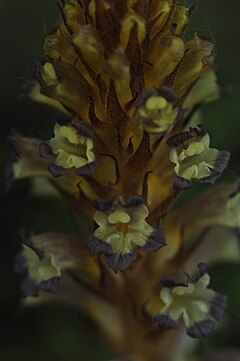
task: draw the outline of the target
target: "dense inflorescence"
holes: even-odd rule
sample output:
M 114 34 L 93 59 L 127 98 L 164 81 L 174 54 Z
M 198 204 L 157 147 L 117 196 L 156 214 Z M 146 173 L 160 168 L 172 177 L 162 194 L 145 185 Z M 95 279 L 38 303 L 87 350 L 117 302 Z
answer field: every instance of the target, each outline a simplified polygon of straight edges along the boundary
M 215 56 L 213 43 L 196 35 L 191 41 L 184 40 L 184 32 L 193 11 L 171 0 L 71 0 L 68 4 L 59 5 L 62 20 L 57 28 L 47 36 L 44 44 L 45 56 L 36 64 L 34 85 L 29 93 L 32 99 L 54 107 L 60 111 L 51 140 L 43 141 L 14 134 L 12 140 L 19 153 L 12 166 L 12 178 L 45 177 L 78 215 L 82 213 L 93 228 L 88 240 L 52 233 L 24 237 L 24 247 L 18 261 L 18 269 L 25 277 L 21 288 L 29 301 L 38 295 L 40 300 L 51 299 L 51 290 L 58 299 L 70 300 L 89 313 L 99 324 L 102 336 L 122 355 L 135 360 L 157 361 L 173 359 L 173 345 L 180 338 L 183 322 L 189 336 L 196 338 L 206 337 L 223 314 L 227 304 L 226 297 L 208 288 L 209 276 L 202 262 L 210 263 L 217 260 L 237 256 L 235 229 L 240 226 L 239 209 L 239 193 L 237 184 L 214 187 L 196 199 L 172 211 L 171 207 L 182 190 L 192 187 L 195 181 L 214 183 L 227 166 L 230 154 L 210 147 L 210 136 L 206 126 L 197 123 L 197 113 L 200 105 L 218 98 L 220 94 L 213 68 Z M 219 246 L 214 255 L 209 253 L 219 242 Z M 195 235 L 194 246 L 186 240 Z M 174 332 L 163 331 L 167 328 L 179 330 Z

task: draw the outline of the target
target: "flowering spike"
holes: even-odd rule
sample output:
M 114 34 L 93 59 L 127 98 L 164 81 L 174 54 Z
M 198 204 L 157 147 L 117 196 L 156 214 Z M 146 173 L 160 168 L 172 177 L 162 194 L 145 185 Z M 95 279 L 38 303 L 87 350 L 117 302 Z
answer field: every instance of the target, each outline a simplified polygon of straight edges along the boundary
M 196 34 L 192 40 L 186 41 L 183 35 L 193 11 L 173 0 L 69 0 L 58 5 L 62 21 L 45 39 L 44 48 L 45 56 L 36 64 L 34 85 L 30 90 L 30 98 L 54 107 L 62 113 L 54 127 L 54 137 L 45 142 L 15 134 L 11 137 L 17 152 L 7 172 L 8 180 L 45 176 L 45 182 L 56 188 L 55 196 L 62 195 L 79 219 L 83 214 L 93 234 L 84 242 L 71 237 L 52 233 L 34 236 L 24 245 L 19 268 L 26 278 L 23 282 L 24 293 L 46 299 L 46 291 L 56 291 L 61 279 L 63 284 L 57 297 L 72 300 L 94 319 L 103 337 L 126 359 L 149 361 L 173 359 L 174 345 L 178 345 L 181 332 L 178 320 L 183 319 L 189 335 L 196 338 L 207 336 L 226 308 L 226 298 L 207 288 L 209 280 L 204 264 L 199 264 L 198 274 L 193 277 L 186 273 L 177 272 L 180 265 L 191 273 L 198 261 L 211 262 L 236 259 L 238 253 L 237 234 L 240 228 L 239 205 L 239 188 L 235 184 L 218 186 L 184 205 L 172 209 L 172 205 L 181 191 L 192 186 L 194 181 L 214 183 L 229 163 L 229 153 L 210 148 L 210 139 L 206 126 L 200 125 L 194 128 L 200 104 L 218 99 L 220 92 L 213 66 L 215 59 L 214 44 Z M 33 184 L 33 193 L 43 189 L 42 180 L 36 179 Z M 178 329 L 173 333 L 159 331 L 153 320 L 154 315 L 157 324 L 163 328 Z M 159 277 L 171 273 L 159 283 Z M 186 242 L 193 235 L 194 244 Z M 161 287 L 160 299 L 155 293 Z

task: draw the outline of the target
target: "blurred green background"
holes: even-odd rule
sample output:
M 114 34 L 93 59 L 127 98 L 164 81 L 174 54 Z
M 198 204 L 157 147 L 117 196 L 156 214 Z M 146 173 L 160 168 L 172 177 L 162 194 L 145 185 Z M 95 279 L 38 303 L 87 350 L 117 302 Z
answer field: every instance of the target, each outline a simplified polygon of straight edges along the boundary
M 20 247 L 17 231 L 23 227 L 38 232 L 53 230 L 58 231 L 74 232 L 74 225 L 68 209 L 61 201 L 47 198 L 38 199 L 30 194 L 28 181 L 19 182 L 7 196 L 4 192 L 4 177 L 1 177 L 1 225 L 0 278 L 1 289 L 0 306 L 0 332 L 0 361 L 80 361 L 84 360 L 93 361 L 108 360 L 112 353 L 103 346 L 89 331 L 79 314 L 71 308 L 58 305 L 44 306 L 34 309 L 22 310 L 21 305 L 19 287 L 19 278 L 12 272 L 15 256 Z M 33 64 L 42 54 L 42 45 L 45 34 L 55 27 L 58 17 L 58 12 L 55 2 L 51 0 L 0 0 L 0 88 L 1 146 L 0 150 L 1 174 L 3 175 L 5 165 L 10 156 L 10 149 L 5 140 L 12 127 L 26 135 L 47 139 L 56 116 L 55 112 L 49 108 L 32 103 L 26 99 L 19 99 L 22 85 L 31 80 Z M 233 86 L 233 91 L 231 95 L 203 108 L 203 119 L 211 131 L 213 144 L 220 149 L 229 149 L 233 155 L 227 177 L 233 177 L 235 173 L 240 170 L 240 105 L 240 58 L 239 35 L 240 31 L 239 20 L 240 6 L 237 0 L 202 0 L 195 2 L 197 6 L 188 31 L 192 33 L 196 31 L 217 43 L 217 73 L 221 84 Z M 227 333 L 220 330 L 206 340 L 199 343 L 199 351 L 205 353 L 220 347 L 240 346 L 240 264 L 224 264 L 211 270 L 213 284 L 218 291 L 229 293 L 230 305 L 227 317 Z M 183 1 L 187 5 L 193 5 L 191 1 Z

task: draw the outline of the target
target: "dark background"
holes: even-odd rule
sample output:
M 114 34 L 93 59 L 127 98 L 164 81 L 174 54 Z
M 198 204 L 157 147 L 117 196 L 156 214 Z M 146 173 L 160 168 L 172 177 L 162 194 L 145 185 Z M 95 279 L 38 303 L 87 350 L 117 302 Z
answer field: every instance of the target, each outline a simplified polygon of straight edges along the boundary
M 78 361 L 82 360 L 95 361 L 107 360 L 112 353 L 103 346 L 91 334 L 78 313 L 69 307 L 57 305 L 43 306 L 23 311 L 20 306 L 19 278 L 13 273 L 13 266 L 16 253 L 21 248 L 17 233 L 20 228 L 34 229 L 35 233 L 53 230 L 71 232 L 74 226 L 66 206 L 61 201 L 44 197 L 40 199 L 31 195 L 29 181 L 22 181 L 15 185 L 9 195 L 4 194 L 4 179 L 1 175 L 1 194 L 0 204 L 2 208 L 1 217 L 0 280 L 0 361 L 30 361 Z M 56 116 L 53 110 L 25 99 L 19 99 L 22 85 L 31 80 L 33 63 L 41 56 L 44 34 L 53 29 L 58 18 L 58 10 L 53 0 L 0 0 L 0 92 L 1 146 L 0 150 L 1 174 L 3 176 L 5 165 L 10 156 L 10 148 L 5 141 L 12 127 L 26 135 L 47 139 Z M 220 149 L 228 149 L 233 154 L 227 177 L 232 177 L 234 173 L 240 169 L 240 106 L 240 73 L 239 20 L 240 6 L 238 0 L 199 0 L 188 32 L 192 33 L 196 31 L 216 42 L 218 55 L 217 59 L 219 80 L 221 84 L 233 86 L 234 90 L 231 95 L 203 108 L 203 121 L 208 125 L 212 135 L 212 143 Z M 199 342 L 198 351 L 205 353 L 220 347 L 240 346 L 240 268 L 239 264 L 223 264 L 211 269 L 212 280 L 215 288 L 230 295 L 230 304 L 227 316 L 227 334 L 223 335 L 223 331 L 218 331 L 206 340 Z M 191 1 L 185 1 L 185 5 L 192 5 Z

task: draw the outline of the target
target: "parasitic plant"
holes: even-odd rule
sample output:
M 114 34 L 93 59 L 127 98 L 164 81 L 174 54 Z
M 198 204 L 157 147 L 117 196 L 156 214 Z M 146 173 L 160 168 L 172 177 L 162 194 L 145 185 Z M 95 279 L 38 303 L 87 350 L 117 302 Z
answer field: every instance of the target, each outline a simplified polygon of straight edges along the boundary
M 27 302 L 31 304 L 36 298 L 43 302 L 54 299 L 72 303 L 86 312 L 95 322 L 100 337 L 124 359 L 134 361 L 178 361 L 183 344 L 189 339 L 207 337 L 221 318 L 227 306 L 227 297 L 211 290 L 206 265 L 224 259 L 236 250 L 237 235 L 236 230 L 240 225 L 239 191 L 237 183 L 214 186 L 181 206 L 172 207 L 182 191 L 191 188 L 195 182 L 214 184 L 228 165 L 229 152 L 212 148 L 208 129 L 202 124 L 198 124 L 197 112 L 201 104 L 217 99 L 220 93 L 213 67 L 215 59 L 214 44 L 196 35 L 188 42 L 183 35 L 193 11 L 171 0 L 72 0 L 66 4 L 58 4 L 62 20 L 55 30 L 46 37 L 44 46 L 45 56 L 36 64 L 34 85 L 29 94 L 33 100 L 55 107 L 60 114 L 49 140 L 44 141 L 15 134 L 11 137 L 19 155 L 12 166 L 12 175 L 16 180 L 31 177 L 45 177 L 56 189 L 76 214 L 84 218 L 91 228 L 88 239 L 84 239 L 80 229 L 78 237 L 54 233 L 23 236 L 23 249 L 18 259 L 18 270 L 23 273 L 22 290 Z

